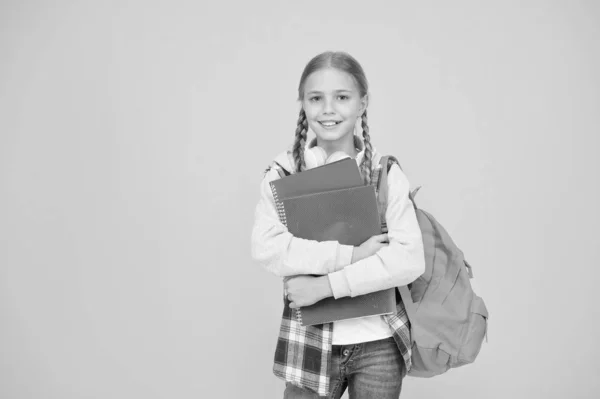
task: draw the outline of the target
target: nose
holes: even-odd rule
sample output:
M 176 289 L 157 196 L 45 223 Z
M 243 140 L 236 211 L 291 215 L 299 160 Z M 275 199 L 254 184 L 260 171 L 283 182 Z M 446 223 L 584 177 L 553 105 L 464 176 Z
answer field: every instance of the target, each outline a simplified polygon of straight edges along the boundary
M 323 102 L 323 113 L 328 114 L 333 113 L 333 99 L 327 98 L 325 98 Z

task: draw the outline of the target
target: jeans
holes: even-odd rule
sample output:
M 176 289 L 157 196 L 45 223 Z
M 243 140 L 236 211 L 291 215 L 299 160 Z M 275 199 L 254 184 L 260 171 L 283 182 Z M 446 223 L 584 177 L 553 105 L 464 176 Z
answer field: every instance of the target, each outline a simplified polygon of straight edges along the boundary
M 405 375 L 405 368 L 404 361 L 395 341 L 391 337 L 383 340 L 347 345 L 332 345 L 332 359 L 330 371 L 330 394 L 326 397 L 319 396 L 313 392 L 302 389 L 287 382 L 284 394 L 284 399 L 316 399 L 320 398 L 339 399 L 348 387 L 350 399 L 398 399 L 401 391 L 402 380 Z

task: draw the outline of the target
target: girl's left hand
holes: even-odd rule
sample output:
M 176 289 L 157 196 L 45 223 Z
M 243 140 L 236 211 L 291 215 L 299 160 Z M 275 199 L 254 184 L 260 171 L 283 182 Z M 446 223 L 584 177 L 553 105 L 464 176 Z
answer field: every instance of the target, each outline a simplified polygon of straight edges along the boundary
M 287 297 L 290 302 L 290 308 L 297 308 L 311 305 L 323 299 L 334 295 L 333 294 L 329 282 L 328 276 L 317 276 L 302 275 L 298 276 L 295 276 L 285 280 L 284 287 Z

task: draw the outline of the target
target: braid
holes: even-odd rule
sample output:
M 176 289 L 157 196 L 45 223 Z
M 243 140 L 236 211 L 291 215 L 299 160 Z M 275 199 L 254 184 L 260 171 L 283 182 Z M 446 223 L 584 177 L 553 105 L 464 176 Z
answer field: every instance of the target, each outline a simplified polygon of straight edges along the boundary
M 361 171 L 363 174 L 364 180 L 366 185 L 371 184 L 372 157 L 373 152 L 372 147 L 370 140 L 369 129 L 368 124 L 367 111 L 365 110 L 362 116 L 362 122 L 363 138 L 365 149 L 364 157 L 361 163 Z
M 295 164 L 296 173 L 301 172 L 306 166 L 304 158 L 304 148 L 306 141 L 308 128 L 308 124 L 305 112 L 303 108 L 300 111 L 295 134 L 295 141 L 293 147 L 293 156 Z

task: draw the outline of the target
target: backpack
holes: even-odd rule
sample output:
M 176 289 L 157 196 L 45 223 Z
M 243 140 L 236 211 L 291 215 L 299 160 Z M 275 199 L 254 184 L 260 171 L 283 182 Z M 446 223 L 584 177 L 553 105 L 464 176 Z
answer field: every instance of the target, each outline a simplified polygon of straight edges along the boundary
M 432 215 L 417 207 L 413 197 L 420 187 L 408 194 L 413 205 L 422 234 L 426 265 L 425 272 L 411 284 L 398 288 L 406 309 L 411 326 L 412 352 L 412 367 L 408 375 L 418 377 L 430 377 L 441 374 L 450 369 L 472 363 L 480 351 L 484 337 L 487 337 L 487 326 L 488 312 L 482 298 L 474 293 L 470 280 L 473 276 L 472 269 L 464 257 L 463 253 L 456 245 L 442 226 Z M 387 198 L 387 175 L 391 166 L 395 163 L 401 167 L 397 159 L 391 156 L 383 156 L 379 163 L 379 174 L 374 174 L 380 214 L 384 220 Z M 383 228 L 387 233 L 387 227 L 382 223 Z

